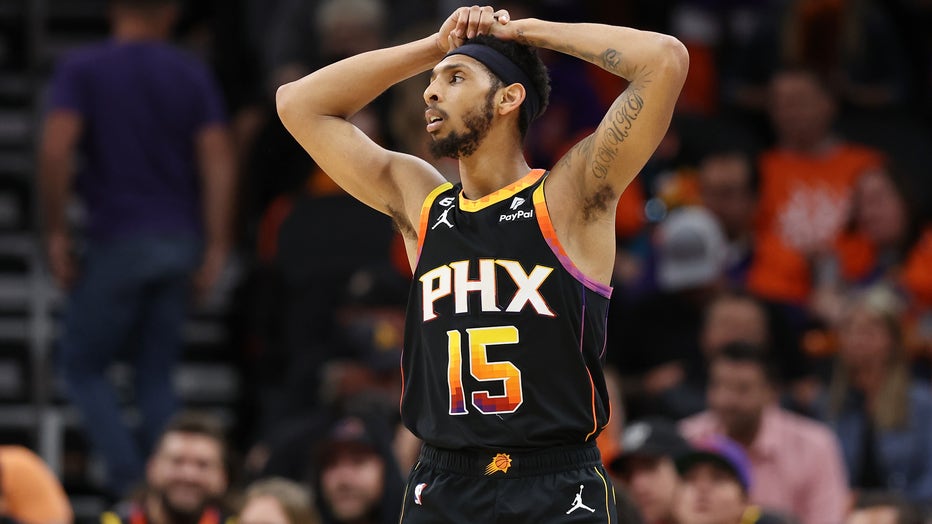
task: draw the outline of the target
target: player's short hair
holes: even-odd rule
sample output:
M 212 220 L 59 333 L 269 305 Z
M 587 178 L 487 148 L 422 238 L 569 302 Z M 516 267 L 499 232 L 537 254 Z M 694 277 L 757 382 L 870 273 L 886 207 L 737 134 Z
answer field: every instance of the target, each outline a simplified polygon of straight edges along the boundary
M 490 35 L 477 35 L 466 42 L 488 46 L 507 58 L 524 72 L 530 80 L 539 97 L 539 109 L 535 115 L 530 115 L 527 110 L 528 104 L 524 103 L 520 108 L 519 129 L 522 138 L 526 136 L 530 122 L 545 111 L 549 100 L 550 90 L 550 77 L 546 66 L 538 55 L 535 48 L 513 41 L 499 39 Z M 502 80 L 490 71 L 493 80 L 499 84 L 493 88 L 500 87 Z

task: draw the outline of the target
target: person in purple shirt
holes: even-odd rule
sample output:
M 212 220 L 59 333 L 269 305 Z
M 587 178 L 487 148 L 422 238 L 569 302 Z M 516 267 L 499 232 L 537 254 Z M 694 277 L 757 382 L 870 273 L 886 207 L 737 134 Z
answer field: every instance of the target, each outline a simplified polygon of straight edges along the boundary
M 192 286 L 205 293 L 221 273 L 229 247 L 235 169 L 222 97 L 205 65 L 166 42 L 179 10 L 174 0 L 111 0 L 112 39 L 71 53 L 58 63 L 51 82 L 39 160 L 42 219 L 50 268 L 58 284 L 68 292 L 59 357 L 69 399 L 80 411 L 87 437 L 105 462 L 109 489 L 116 496 L 124 495 L 142 476 L 145 458 L 178 404 L 171 386 L 171 373 L 182 351 L 181 327 L 186 316 Z M 138 439 L 123 423 L 118 398 L 106 375 L 107 369 L 119 356 L 135 367 L 135 399 L 141 415 Z M 73 190 L 86 208 L 84 247 L 77 258 L 65 212 Z

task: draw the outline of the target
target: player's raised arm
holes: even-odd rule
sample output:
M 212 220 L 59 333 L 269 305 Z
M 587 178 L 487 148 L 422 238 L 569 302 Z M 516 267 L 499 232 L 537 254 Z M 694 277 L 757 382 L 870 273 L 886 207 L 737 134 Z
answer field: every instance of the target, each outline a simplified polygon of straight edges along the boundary
M 524 43 L 565 53 L 590 62 L 629 81 L 629 86 L 614 102 L 595 132 L 577 145 L 554 168 L 554 181 L 562 186 L 567 181 L 560 178 L 574 178 L 573 184 L 582 184 L 581 197 L 587 198 L 608 188 L 616 199 L 648 160 L 666 132 L 688 69 L 688 55 L 684 46 L 676 39 L 666 35 L 629 28 L 587 23 L 571 24 L 549 22 L 535 19 L 523 19 L 493 28 L 493 34 L 506 38 L 514 38 Z
M 410 43 L 360 54 L 327 66 L 303 78 L 280 87 L 276 99 L 279 116 L 287 129 L 325 172 L 352 195 L 373 208 L 407 222 L 415 220 L 423 199 L 429 191 L 444 181 L 442 176 L 426 162 L 415 157 L 389 151 L 377 145 L 347 120 L 392 85 L 431 68 L 443 57 L 448 48 L 449 27 L 455 22 L 447 21 L 438 33 Z

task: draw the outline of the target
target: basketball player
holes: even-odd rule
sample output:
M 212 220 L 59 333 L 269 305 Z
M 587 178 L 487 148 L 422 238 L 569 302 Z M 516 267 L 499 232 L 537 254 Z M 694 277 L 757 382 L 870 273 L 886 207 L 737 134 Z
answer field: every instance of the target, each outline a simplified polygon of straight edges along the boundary
M 409 476 L 401 522 L 615 522 L 614 495 L 593 442 L 610 415 L 601 365 L 615 248 L 614 213 L 619 196 L 649 158 L 666 131 L 689 64 L 685 48 L 672 37 L 620 27 L 591 24 L 563 24 L 534 19 L 511 20 L 507 11 L 475 6 L 454 11 L 435 34 L 414 42 L 349 57 L 279 89 L 277 103 L 282 122 L 325 171 L 355 197 L 393 218 L 405 238 L 413 274 L 402 366 L 405 379 L 401 410 L 405 425 L 425 442 L 419 460 Z M 549 172 L 528 167 L 521 148 L 527 126 L 545 108 L 549 89 L 546 70 L 530 46 L 559 51 L 593 63 L 630 81 L 595 131 L 570 150 Z M 424 160 L 380 148 L 346 120 L 396 82 L 432 68 L 431 79 L 424 93 L 426 131 L 432 136 L 434 153 L 459 159 L 461 183 L 452 185 Z

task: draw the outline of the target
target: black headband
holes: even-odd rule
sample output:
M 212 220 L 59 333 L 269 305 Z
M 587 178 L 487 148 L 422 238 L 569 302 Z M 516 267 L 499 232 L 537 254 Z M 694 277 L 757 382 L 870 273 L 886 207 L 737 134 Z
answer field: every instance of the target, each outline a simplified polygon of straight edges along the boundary
M 540 97 L 529 77 L 523 70 L 503 54 L 488 46 L 480 44 L 471 44 L 467 43 L 450 51 L 446 56 L 461 54 L 475 59 L 484 65 L 507 85 L 518 83 L 523 85 L 526 92 L 525 103 L 528 122 L 532 121 L 537 115 L 541 105 Z

